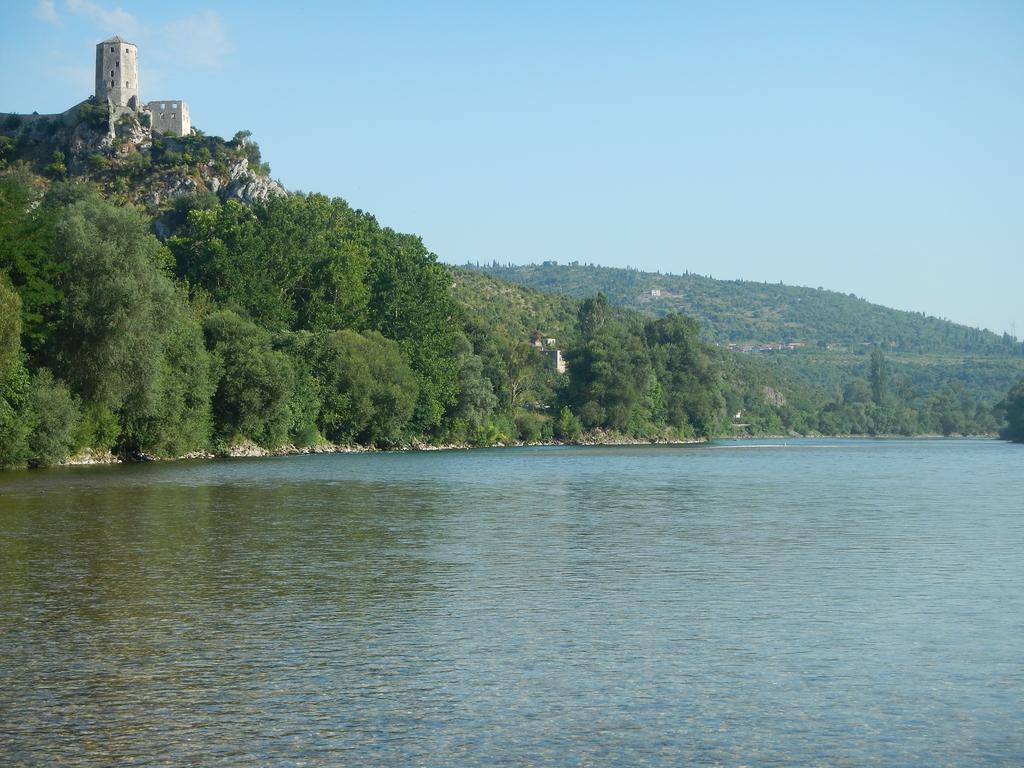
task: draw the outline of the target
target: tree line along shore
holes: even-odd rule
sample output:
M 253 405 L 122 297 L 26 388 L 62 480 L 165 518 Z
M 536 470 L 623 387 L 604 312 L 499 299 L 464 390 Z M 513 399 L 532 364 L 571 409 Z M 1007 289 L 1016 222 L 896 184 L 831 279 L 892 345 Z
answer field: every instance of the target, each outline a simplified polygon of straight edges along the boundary
M 849 379 L 826 388 L 706 342 L 696 319 L 674 312 L 656 318 L 610 304 L 602 293 L 582 299 L 547 295 L 475 272 L 442 266 L 418 237 L 393 231 L 343 200 L 316 194 L 278 195 L 246 204 L 202 190 L 175 196 L 150 209 L 125 199 L 122 183 L 107 186 L 22 162 L 0 166 L 0 467 L 46 466 L 89 455 L 122 458 L 229 455 L 250 444 L 260 450 L 327 451 L 329 446 L 398 447 L 592 441 L 686 441 L 733 435 L 986 434 L 1020 438 L 1022 384 L 995 403 L 958 381 L 922 388 L 891 364 L 877 346 Z

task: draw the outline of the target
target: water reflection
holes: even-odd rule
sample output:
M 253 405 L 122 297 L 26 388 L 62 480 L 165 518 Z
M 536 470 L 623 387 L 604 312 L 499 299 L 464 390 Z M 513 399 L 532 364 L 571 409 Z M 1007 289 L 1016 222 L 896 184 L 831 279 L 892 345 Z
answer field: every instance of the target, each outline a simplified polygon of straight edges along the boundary
M 1024 756 L 1021 660 L 1024 613 L 1015 448 L 994 443 L 905 443 L 802 443 L 794 449 L 736 450 L 731 448 L 543 449 L 439 454 L 343 456 L 17 473 L 0 478 L 0 763 L 272 764 L 440 765 L 1012 763 Z

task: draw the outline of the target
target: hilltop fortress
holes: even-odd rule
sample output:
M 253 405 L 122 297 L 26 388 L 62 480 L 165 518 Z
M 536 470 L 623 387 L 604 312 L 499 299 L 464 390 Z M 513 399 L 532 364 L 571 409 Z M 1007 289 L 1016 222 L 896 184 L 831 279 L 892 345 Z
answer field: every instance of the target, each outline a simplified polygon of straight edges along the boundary
M 106 125 L 108 136 L 113 139 L 118 132 L 116 127 L 119 121 L 131 119 L 144 129 L 147 134 L 156 133 L 165 136 L 187 137 L 193 132 L 188 104 L 179 99 L 163 99 L 142 103 L 140 98 L 138 52 L 137 46 L 117 36 L 96 44 L 95 67 L 95 95 L 85 102 L 77 104 L 64 112 L 55 114 L 21 114 L 0 112 L 0 120 L 14 119 L 20 125 L 61 123 L 66 126 L 74 124 L 81 116 L 83 108 L 88 108 L 88 102 L 93 101 L 108 108 L 109 118 Z
M 95 96 L 98 101 L 109 105 L 111 126 L 118 117 L 127 112 L 136 114 L 156 132 L 167 135 L 187 136 L 192 131 L 188 105 L 184 101 L 164 99 L 151 101 L 143 105 L 139 96 L 139 70 L 137 46 L 119 37 L 115 36 L 96 45 L 95 80 Z
M 222 201 L 235 199 L 246 204 L 287 193 L 283 186 L 269 177 L 269 166 L 262 161 L 258 145 L 251 141 L 249 131 L 240 131 L 229 141 L 193 128 L 188 104 L 180 99 L 142 100 L 138 46 L 116 35 L 95 45 L 95 92 L 65 111 L 57 114 L 24 114 L 0 112 L 0 171 L 13 163 L 24 163 L 40 176 L 54 180 L 79 179 L 99 184 L 106 192 L 157 211 L 167 207 L 170 200 L 185 195 L 213 193 Z

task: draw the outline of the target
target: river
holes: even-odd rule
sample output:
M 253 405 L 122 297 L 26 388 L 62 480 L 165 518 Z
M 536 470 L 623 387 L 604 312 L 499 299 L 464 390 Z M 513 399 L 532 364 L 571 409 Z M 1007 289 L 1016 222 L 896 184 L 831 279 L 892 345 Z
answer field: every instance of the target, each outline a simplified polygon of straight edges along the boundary
M 1022 765 L 1024 754 L 1024 447 L 988 440 L 775 440 L 685 446 L 557 447 L 177 462 L 0 473 L 0 765 L 349 765 L 353 766 Z

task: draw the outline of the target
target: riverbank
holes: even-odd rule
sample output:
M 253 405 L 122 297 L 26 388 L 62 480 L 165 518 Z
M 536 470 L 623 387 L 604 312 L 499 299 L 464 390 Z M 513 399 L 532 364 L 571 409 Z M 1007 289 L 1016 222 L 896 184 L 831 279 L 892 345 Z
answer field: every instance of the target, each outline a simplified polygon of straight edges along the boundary
M 75 455 L 62 462 L 59 466 L 107 465 L 115 464 L 205 459 L 256 458 L 327 454 L 421 451 L 439 451 L 468 450 L 476 448 L 505 448 L 543 446 L 569 446 L 687 445 L 708 442 L 703 439 L 640 438 L 596 430 L 575 441 L 502 441 L 486 446 L 463 443 L 432 443 L 417 441 L 392 448 L 383 448 L 354 444 L 319 443 L 307 446 L 284 445 L 273 448 L 266 448 L 249 441 L 230 446 L 221 451 L 198 451 L 175 457 L 157 457 L 144 454 L 130 459 L 121 458 L 108 451 L 89 451 Z M 729 440 L 821 439 L 876 439 L 880 440 L 917 439 L 998 439 L 997 435 L 947 435 L 935 434 L 905 435 L 894 434 L 874 435 L 819 435 L 780 434 L 776 435 L 721 435 L 714 439 Z
M 221 451 L 196 451 L 176 457 L 158 457 L 144 454 L 130 459 L 119 457 L 110 452 L 88 451 L 69 457 L 59 466 L 107 465 L 111 464 L 204 459 L 241 458 L 260 458 L 303 455 L 408 451 L 435 451 L 468 450 L 474 448 L 497 448 L 570 445 L 593 446 L 605 445 L 692 444 L 706 442 L 702 439 L 685 439 L 639 438 L 596 430 L 575 441 L 559 441 L 555 440 L 538 442 L 516 441 L 500 441 L 488 446 L 481 446 L 468 443 L 441 443 L 437 444 L 417 441 L 393 448 L 383 448 L 354 444 L 336 444 L 327 442 L 306 446 L 287 444 L 272 448 L 263 447 L 249 441 L 230 446 Z

